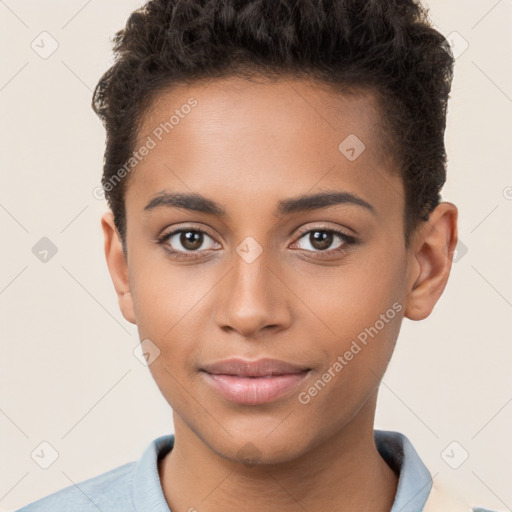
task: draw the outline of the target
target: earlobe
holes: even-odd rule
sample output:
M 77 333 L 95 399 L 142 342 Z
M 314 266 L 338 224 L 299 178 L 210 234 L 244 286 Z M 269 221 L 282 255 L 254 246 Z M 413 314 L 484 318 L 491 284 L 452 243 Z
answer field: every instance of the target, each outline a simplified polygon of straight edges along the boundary
M 420 229 L 410 249 L 409 277 L 408 292 L 404 315 L 411 320 L 421 320 L 429 316 L 444 290 L 447 283 L 451 268 L 453 256 L 457 240 L 457 221 L 458 211 L 454 204 L 447 202 L 442 202 L 432 212 L 429 218 Z
M 102 228 L 104 235 L 104 247 L 107 264 L 118 299 L 119 306 L 125 319 L 131 323 L 136 324 L 132 297 L 131 292 L 127 262 L 122 246 L 121 239 L 114 222 L 113 212 L 109 211 L 102 215 L 101 222 Z

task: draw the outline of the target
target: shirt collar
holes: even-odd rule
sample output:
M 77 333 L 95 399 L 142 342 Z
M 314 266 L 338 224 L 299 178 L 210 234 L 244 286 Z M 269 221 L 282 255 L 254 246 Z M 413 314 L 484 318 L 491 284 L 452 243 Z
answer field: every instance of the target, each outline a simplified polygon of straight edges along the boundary
M 380 455 L 399 477 L 398 485 L 394 503 L 390 512 L 416 512 L 423 509 L 432 488 L 432 478 L 430 473 L 407 437 L 398 432 L 379 430 L 374 430 L 374 440 Z M 135 465 L 133 477 L 133 502 L 135 506 L 136 512 L 146 512 L 150 510 L 154 512 L 171 512 L 164 496 L 158 472 L 158 460 L 170 451 L 174 444 L 174 435 L 164 435 L 151 442 Z
M 391 512 L 416 512 L 423 509 L 432 488 L 432 476 L 407 437 L 398 432 L 379 430 L 374 430 L 374 438 L 377 449 L 382 457 L 395 472 L 399 478 L 397 490 Z
M 165 499 L 161 485 L 158 469 L 158 460 L 171 450 L 174 444 L 174 435 L 165 435 L 159 437 L 151 442 L 144 452 L 142 456 L 137 462 L 134 471 L 133 478 L 132 497 L 136 512 L 146 512 L 150 510 L 153 512 L 171 512 Z

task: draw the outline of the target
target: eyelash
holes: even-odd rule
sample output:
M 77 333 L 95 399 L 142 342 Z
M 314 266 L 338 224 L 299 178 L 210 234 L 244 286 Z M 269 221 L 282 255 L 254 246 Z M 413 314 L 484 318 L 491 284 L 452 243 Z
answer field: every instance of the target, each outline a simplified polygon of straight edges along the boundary
M 318 232 L 331 233 L 339 236 L 343 243 L 339 248 L 322 251 L 314 251 L 306 250 L 306 252 L 312 252 L 322 256 L 315 256 L 315 258 L 321 259 L 325 257 L 330 257 L 348 252 L 357 242 L 356 238 L 342 231 L 331 228 L 323 227 L 318 227 L 309 229 L 299 234 L 297 240 L 301 240 L 304 236 L 313 232 Z M 156 240 L 157 244 L 162 245 L 162 246 L 173 236 L 179 233 L 186 232 L 192 232 L 201 233 L 213 239 L 206 231 L 198 228 L 188 228 L 184 227 L 163 235 Z M 191 260 L 201 257 L 200 253 L 201 251 L 191 251 L 187 252 L 174 250 L 165 245 L 165 250 L 170 253 L 173 257 L 180 258 L 184 258 Z

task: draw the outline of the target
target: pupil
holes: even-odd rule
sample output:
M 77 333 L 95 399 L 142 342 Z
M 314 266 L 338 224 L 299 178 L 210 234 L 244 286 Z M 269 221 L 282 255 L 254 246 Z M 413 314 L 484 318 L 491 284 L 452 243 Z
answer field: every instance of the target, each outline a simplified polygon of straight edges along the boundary
M 310 233 L 310 241 L 313 247 L 320 250 L 326 249 L 332 244 L 332 240 L 333 234 L 323 231 L 315 231 Z
M 184 247 L 189 250 L 193 250 L 198 249 L 202 245 L 203 239 L 203 233 L 194 231 L 189 231 L 187 232 L 183 232 L 180 237 L 180 241 L 183 246 Z

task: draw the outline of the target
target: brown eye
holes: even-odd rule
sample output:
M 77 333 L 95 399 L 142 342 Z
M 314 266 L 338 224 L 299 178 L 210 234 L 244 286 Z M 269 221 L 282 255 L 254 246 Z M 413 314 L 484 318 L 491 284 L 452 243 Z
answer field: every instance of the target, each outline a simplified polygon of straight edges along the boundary
M 312 246 L 316 249 L 320 250 L 324 250 L 328 249 L 331 245 L 334 237 L 331 232 L 321 231 L 312 231 L 309 235 L 309 241 Z
M 299 240 L 304 240 L 307 242 L 305 247 L 300 247 L 300 248 L 309 250 L 323 252 L 321 251 L 334 250 L 350 243 L 352 237 L 349 237 L 343 233 L 331 230 L 323 229 L 315 229 L 307 232 L 302 235 Z M 332 247 L 337 238 L 339 240 L 338 244 Z
M 193 251 L 199 249 L 203 243 L 204 238 L 203 233 L 195 231 L 183 231 L 180 235 L 179 240 L 183 247 L 187 250 Z
M 297 240 L 292 248 L 298 248 L 305 252 L 307 256 L 317 260 L 324 259 L 335 258 L 343 256 L 350 251 L 353 247 L 359 243 L 355 237 L 340 230 L 323 227 L 318 227 L 311 229 L 302 231 Z
M 159 239 L 159 243 L 167 246 L 167 249 L 174 253 L 180 253 L 184 254 L 189 253 L 200 252 L 199 250 L 215 249 L 216 242 L 206 233 L 201 230 L 193 229 L 180 229 L 165 235 Z

